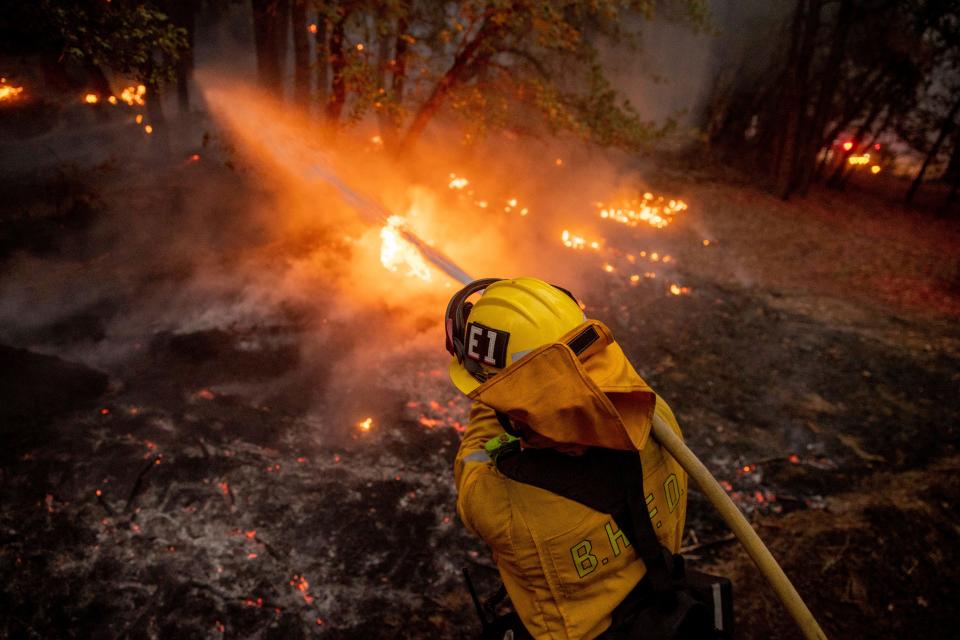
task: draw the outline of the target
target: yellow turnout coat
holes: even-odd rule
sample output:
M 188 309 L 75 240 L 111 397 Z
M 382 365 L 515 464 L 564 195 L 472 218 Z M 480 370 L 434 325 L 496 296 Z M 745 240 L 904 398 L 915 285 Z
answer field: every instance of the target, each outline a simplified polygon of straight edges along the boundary
M 512 480 L 498 472 L 484 448 L 486 442 L 504 433 L 495 415 L 494 408 L 557 441 L 641 452 L 645 501 L 659 541 L 674 553 L 680 548 L 686 508 L 687 476 L 677 462 L 649 437 L 654 410 L 680 435 L 680 430 L 670 409 L 637 374 L 605 326 L 596 321 L 588 321 L 557 342 L 534 351 L 475 390 L 469 424 L 455 461 L 458 512 L 464 524 L 489 545 L 511 600 L 527 629 L 537 638 L 565 639 L 594 638 L 610 625 L 611 613 L 645 574 L 645 566 L 612 517 L 538 487 Z M 577 355 L 566 343 L 592 328 L 598 338 Z

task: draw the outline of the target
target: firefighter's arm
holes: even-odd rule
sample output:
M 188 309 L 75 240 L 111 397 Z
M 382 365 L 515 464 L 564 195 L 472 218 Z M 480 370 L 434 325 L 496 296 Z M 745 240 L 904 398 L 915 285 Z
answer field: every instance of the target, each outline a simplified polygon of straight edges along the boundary
M 504 478 L 497 472 L 485 447 L 486 442 L 505 434 L 492 409 L 479 403 L 474 403 L 471 409 L 469 423 L 456 457 L 454 473 L 457 492 L 457 508 L 459 516 L 467 528 L 482 538 L 490 545 L 496 547 L 499 539 L 505 532 L 505 525 L 500 516 L 510 509 L 504 486 Z

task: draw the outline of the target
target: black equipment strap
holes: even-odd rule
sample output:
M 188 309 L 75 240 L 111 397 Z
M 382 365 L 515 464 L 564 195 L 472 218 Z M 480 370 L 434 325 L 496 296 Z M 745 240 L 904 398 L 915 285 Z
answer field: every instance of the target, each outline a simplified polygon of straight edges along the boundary
M 600 512 L 610 514 L 635 548 L 636 553 L 644 562 L 652 591 L 656 593 L 668 593 L 671 589 L 670 552 L 660 544 L 647 510 L 642 480 L 644 475 L 639 453 L 597 448 L 588 449 L 582 456 L 569 456 L 550 449 L 526 449 L 501 455 L 496 462 L 498 470 L 511 479 L 544 489 Z

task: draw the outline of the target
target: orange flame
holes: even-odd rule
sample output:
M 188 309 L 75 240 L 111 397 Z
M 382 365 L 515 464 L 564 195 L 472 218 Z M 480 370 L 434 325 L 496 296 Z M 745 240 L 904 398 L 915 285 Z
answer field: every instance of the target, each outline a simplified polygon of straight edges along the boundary
M 686 210 L 688 206 L 684 201 L 675 199 L 667 200 L 662 196 L 655 196 L 648 191 L 639 199 L 626 202 L 618 206 L 611 206 L 605 207 L 602 203 L 598 203 L 600 217 L 633 227 L 637 226 L 642 222 L 659 229 L 666 227 L 671 223 L 676 215 Z
M 137 105 L 143 106 L 145 102 L 146 87 L 143 84 L 135 86 L 130 86 L 123 89 L 120 96 L 120 100 L 130 106 Z
M 600 243 L 597 241 L 591 241 L 589 242 L 581 236 L 572 233 L 564 228 L 561 234 L 561 240 L 564 246 L 574 249 L 581 249 L 588 248 L 595 250 L 600 250 Z
M 24 87 L 16 87 L 6 84 L 4 77 L 0 82 L 0 101 L 11 101 L 15 99 L 24 91 Z
M 371 429 L 373 424 L 373 420 L 370 416 L 364 420 L 357 423 L 356 425 L 359 430 L 363 432 L 369 432 Z
M 99 103 L 99 96 L 93 93 L 89 93 L 85 95 L 84 100 L 87 104 L 91 104 L 91 105 Z
M 407 271 L 405 275 L 415 277 L 425 281 L 431 281 L 431 271 L 423 256 L 416 247 L 402 236 L 407 226 L 406 221 L 402 216 L 393 215 L 388 218 L 387 223 L 380 231 L 381 244 L 380 259 L 382 265 L 390 271 L 397 272 L 401 267 L 405 267 Z

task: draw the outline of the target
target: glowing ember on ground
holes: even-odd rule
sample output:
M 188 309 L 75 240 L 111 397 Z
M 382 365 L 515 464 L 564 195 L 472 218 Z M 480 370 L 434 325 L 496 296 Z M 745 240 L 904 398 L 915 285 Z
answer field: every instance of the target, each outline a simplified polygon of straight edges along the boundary
M 851 165 L 865 165 L 870 162 L 871 156 L 869 153 L 866 153 L 861 155 L 851 155 L 848 159 L 848 163 Z
M 371 430 L 373 422 L 372 418 L 369 417 L 364 420 L 357 423 L 356 426 L 360 431 L 367 432 Z
M 878 165 L 873 165 L 870 170 L 871 170 L 871 173 L 875 175 L 881 172 L 881 167 Z
M 846 151 L 850 151 L 853 147 L 853 143 L 850 141 L 848 141 L 843 143 L 842 148 Z
M 97 104 L 99 101 L 99 96 L 93 93 L 89 93 L 85 95 L 84 100 L 87 104 Z
M 388 218 L 387 223 L 380 231 L 381 243 L 380 260 L 384 267 L 393 272 L 397 272 L 402 266 L 407 269 L 405 275 L 412 276 L 427 281 L 431 281 L 431 272 L 422 254 L 414 245 L 404 238 L 403 233 L 406 229 L 406 221 L 402 216 L 393 215 Z
M 682 287 L 676 284 L 671 284 L 669 290 L 672 295 L 677 296 L 684 295 L 688 295 L 691 291 L 689 287 Z
M 153 133 L 153 129 L 152 125 L 147 124 L 144 128 L 145 133 L 149 135 Z
M 0 101 L 12 101 L 24 91 L 23 87 L 17 87 L 6 84 L 6 78 L 0 80 Z
M 632 200 L 616 206 L 604 206 L 603 203 L 598 203 L 600 217 L 634 227 L 641 223 L 645 223 L 656 228 L 663 228 L 670 224 L 675 216 L 688 208 L 687 204 L 681 200 L 667 200 L 661 196 L 655 196 L 650 192 L 643 194 L 642 198 Z
M 310 24 L 308 28 L 309 32 L 315 34 L 318 32 L 318 28 L 317 24 Z
M 138 114 L 135 118 L 136 125 L 137 124 L 141 124 L 143 121 L 143 116 L 142 114 Z
M 112 105 L 116 105 L 118 102 L 117 98 L 112 95 L 107 98 L 107 101 Z

